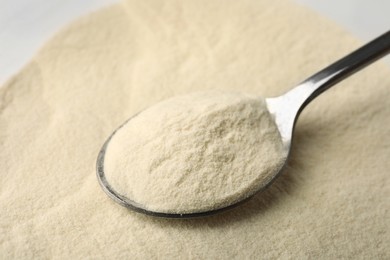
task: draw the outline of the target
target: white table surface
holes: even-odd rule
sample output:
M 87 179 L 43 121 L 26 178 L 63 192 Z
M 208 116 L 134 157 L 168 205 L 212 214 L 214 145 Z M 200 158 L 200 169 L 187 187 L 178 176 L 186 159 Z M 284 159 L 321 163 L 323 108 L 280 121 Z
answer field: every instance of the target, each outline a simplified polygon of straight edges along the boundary
M 16 73 L 34 54 L 43 43 L 60 28 L 81 15 L 118 1 L 116 0 L 0 0 L 0 84 L 7 80 L 10 76 Z M 319 13 L 332 19 L 356 36 L 364 41 L 367 41 L 390 29 L 390 0 L 292 0 L 313 9 Z M 386 58 L 386 62 L 390 65 L 390 58 Z

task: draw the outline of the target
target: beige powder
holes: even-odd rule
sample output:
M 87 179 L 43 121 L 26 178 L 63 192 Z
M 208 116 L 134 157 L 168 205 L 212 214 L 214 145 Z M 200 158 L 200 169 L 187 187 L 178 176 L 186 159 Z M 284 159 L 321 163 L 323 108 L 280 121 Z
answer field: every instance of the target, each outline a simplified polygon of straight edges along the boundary
M 119 129 L 110 141 L 105 154 L 104 171 L 109 184 L 119 193 L 142 205 L 147 210 L 168 213 L 190 213 L 207 211 L 228 206 L 252 195 L 267 184 L 282 166 L 285 156 L 282 142 L 278 130 L 267 109 L 265 100 L 259 97 L 238 92 L 204 91 L 175 97 L 155 105 L 139 114 Z
M 284 93 L 298 82 L 359 46 L 358 42 L 335 25 L 288 1 L 246 0 L 235 1 L 215 0 L 181 1 L 128 0 L 79 20 L 50 41 L 29 65 L 0 89 L 0 258 L 9 259 L 43 258 L 66 259 L 174 259 L 259 259 L 390 259 L 388 247 L 390 239 L 390 180 L 388 172 L 390 168 L 390 80 L 388 68 L 378 62 L 323 94 L 305 109 L 298 122 L 288 168 L 265 192 L 232 211 L 206 218 L 176 221 L 152 218 L 129 211 L 110 200 L 101 190 L 96 179 L 96 157 L 105 138 L 131 115 L 164 99 L 177 95 L 205 89 L 237 90 L 269 97 Z

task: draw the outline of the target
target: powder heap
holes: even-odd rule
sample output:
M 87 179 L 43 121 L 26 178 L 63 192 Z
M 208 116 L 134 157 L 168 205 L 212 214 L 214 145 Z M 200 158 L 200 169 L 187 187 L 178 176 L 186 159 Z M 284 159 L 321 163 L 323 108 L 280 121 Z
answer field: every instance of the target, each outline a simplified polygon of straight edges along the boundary
M 140 113 L 118 130 L 111 140 L 107 148 L 105 158 L 105 172 L 107 180 L 116 191 L 142 205 L 148 210 L 167 213 L 195 213 L 225 207 L 248 197 L 266 184 L 280 169 L 285 157 L 283 146 L 278 130 L 267 109 L 265 100 L 255 96 L 238 92 L 207 91 L 175 97 L 160 103 Z
M 174 96 L 217 88 L 222 91 L 239 91 L 271 97 L 283 94 L 298 82 L 358 47 L 360 43 L 336 25 L 288 0 L 243 0 L 237 1 L 215 0 L 142 0 L 126 0 L 77 21 L 56 35 L 21 72 L 0 88 L 0 259 L 303 259 L 390 259 L 389 243 L 390 239 L 390 159 L 390 69 L 379 62 L 349 78 L 320 96 L 302 112 L 296 126 L 291 154 L 286 169 L 269 188 L 237 208 L 214 216 L 187 220 L 171 220 L 154 218 L 133 212 L 116 204 L 103 193 L 96 179 L 96 159 L 104 139 L 131 115 L 160 101 Z

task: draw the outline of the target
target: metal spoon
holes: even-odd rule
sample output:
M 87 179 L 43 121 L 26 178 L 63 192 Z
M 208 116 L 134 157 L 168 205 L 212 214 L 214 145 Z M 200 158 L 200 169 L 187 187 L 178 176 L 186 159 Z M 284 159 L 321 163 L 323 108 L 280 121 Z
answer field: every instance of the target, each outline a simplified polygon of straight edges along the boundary
M 274 116 L 276 124 L 283 140 L 283 144 L 287 154 L 290 152 L 292 137 L 296 121 L 301 111 L 315 98 L 326 90 L 390 52 L 390 30 L 384 34 L 343 58 L 339 60 L 310 77 L 291 90 L 281 96 L 273 98 L 267 98 L 266 101 L 269 112 Z M 234 204 L 226 207 L 204 212 L 198 212 L 187 214 L 176 214 L 148 211 L 144 206 L 130 199 L 119 194 L 110 186 L 105 177 L 104 170 L 104 159 L 107 146 L 111 139 L 119 128 L 107 139 L 98 156 L 97 163 L 97 176 L 101 186 L 108 196 L 118 203 L 137 212 L 158 217 L 173 218 L 185 218 L 205 216 L 217 213 L 234 207 L 249 199 L 249 198 Z M 281 168 L 267 185 L 260 190 L 262 190 L 269 186 L 282 171 L 283 167 Z M 287 159 L 284 164 L 286 166 Z M 125 124 L 132 118 L 124 123 Z

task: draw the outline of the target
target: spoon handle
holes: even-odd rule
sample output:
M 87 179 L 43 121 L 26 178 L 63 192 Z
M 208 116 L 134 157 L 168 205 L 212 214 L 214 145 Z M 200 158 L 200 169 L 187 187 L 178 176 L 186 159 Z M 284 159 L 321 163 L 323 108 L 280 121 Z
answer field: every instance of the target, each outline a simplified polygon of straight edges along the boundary
M 346 56 L 313 75 L 298 85 L 297 87 L 286 93 L 286 96 L 291 96 L 294 100 L 298 101 L 297 106 L 298 104 L 297 110 L 298 114 L 310 102 L 319 95 L 334 85 L 377 60 L 390 52 L 390 30 L 382 35 L 368 43 Z

